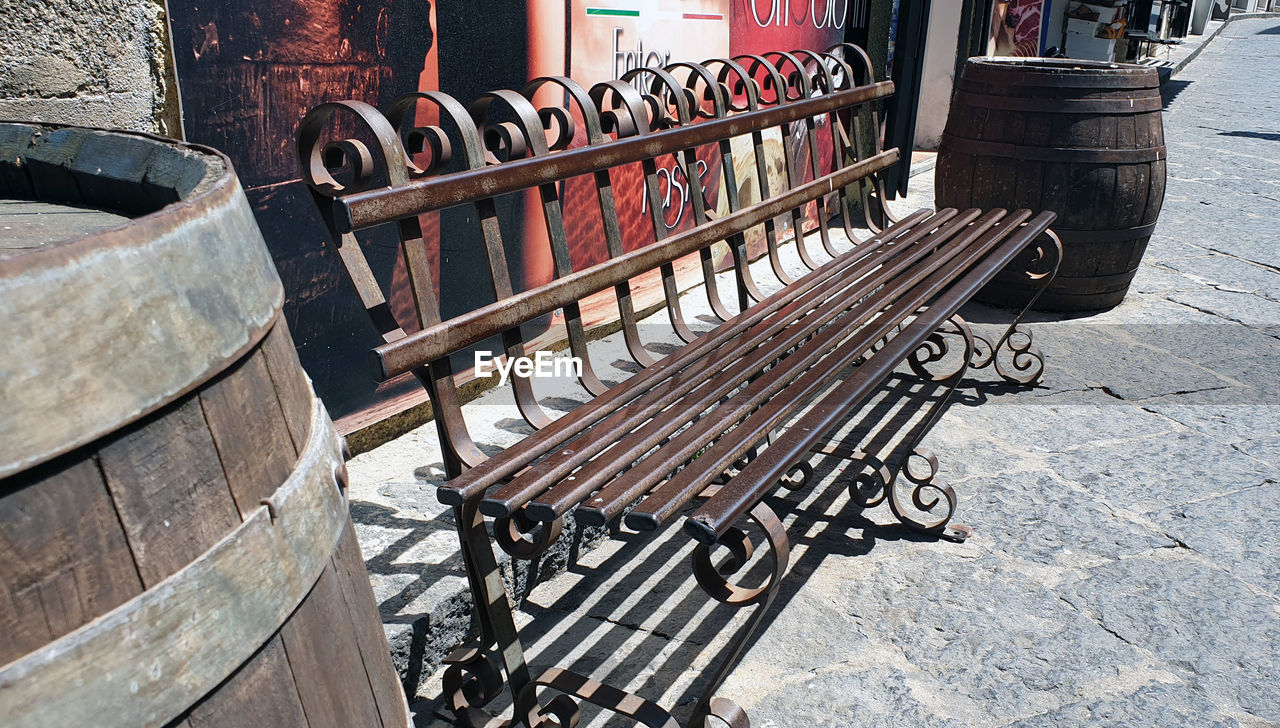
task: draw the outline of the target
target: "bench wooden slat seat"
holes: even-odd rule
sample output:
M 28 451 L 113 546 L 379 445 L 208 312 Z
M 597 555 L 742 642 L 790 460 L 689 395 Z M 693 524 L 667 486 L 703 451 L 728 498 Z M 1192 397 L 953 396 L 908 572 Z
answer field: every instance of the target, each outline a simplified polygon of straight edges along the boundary
M 732 426 L 754 428 L 755 432 L 720 442 L 660 489 L 661 497 L 643 503 L 628 516 L 628 526 L 654 531 L 705 486 L 807 400 L 807 396 L 865 350 L 936 293 L 939 279 L 957 276 L 981 254 L 1019 232 L 1010 249 L 1020 251 L 1045 225 L 1017 230 L 1030 214 L 988 213 L 979 220 L 979 211 L 946 210 L 923 219 L 916 215 L 805 276 L 812 289 L 802 297 L 803 286 L 787 287 L 766 303 L 790 301 L 782 310 L 749 327 L 729 342 L 683 365 L 642 371 L 635 376 L 645 392 L 582 434 L 582 443 L 569 439 L 588 417 L 579 418 L 554 437 L 527 449 L 523 442 L 503 452 L 503 471 L 520 461 L 530 462 L 550 446 L 567 448 L 545 458 L 484 499 L 479 507 L 487 516 L 508 517 L 524 506 L 535 520 L 551 521 L 580 505 L 575 518 L 587 525 L 603 525 L 690 458 L 699 448 L 722 437 Z M 465 491 L 498 482 L 485 462 L 441 488 L 450 500 L 465 499 Z M 634 462 L 694 419 L 698 420 L 651 456 L 618 475 L 618 469 Z M 742 418 L 785 388 L 787 396 L 753 420 Z M 739 387 L 746 387 L 705 415 L 698 416 Z M 795 351 L 765 373 L 761 371 L 794 347 Z M 804 342 L 822 326 L 826 336 Z M 658 409 L 678 400 L 675 411 Z M 803 372 L 808 386 L 798 385 Z
M 466 107 L 439 93 L 409 95 L 382 114 L 358 101 L 324 104 L 304 118 L 298 147 L 305 173 L 345 268 L 383 342 L 370 355 L 380 381 L 411 371 L 430 395 L 448 476 L 437 495 L 453 508 L 476 607 L 478 641 L 451 654 L 445 676 L 446 714 L 460 725 L 489 725 L 494 719 L 482 710 L 507 684 L 515 708 L 510 723 L 541 727 L 573 724 L 581 703 L 593 703 L 648 726 L 675 726 L 671 713 L 650 701 L 559 668 L 529 672 L 490 540 L 518 560 L 536 558 L 560 536 L 564 519 L 654 533 L 683 515 L 684 530 L 695 540 L 692 574 L 709 597 L 726 604 L 755 609 L 722 658 L 686 724 L 701 726 L 714 717 L 735 728 L 748 725 L 743 710 L 713 694 L 776 593 L 790 554 L 786 530 L 766 499 L 780 488 L 799 489 L 811 481 L 808 459 L 814 451 L 853 460 L 869 473 L 849 492 L 863 508 L 886 502 L 904 526 L 960 541 L 967 531 L 953 522 L 955 492 L 929 472 L 915 475 L 905 466 L 968 370 L 991 367 L 1011 382 L 1035 380 L 1043 364 L 1018 316 L 994 343 L 974 334 L 957 313 L 1003 267 L 1015 265 L 1043 287 L 1052 279 L 1062 248 L 1048 228 L 1055 216 L 1024 210 L 921 210 L 896 221 L 886 208 L 879 173 L 899 161 L 898 150 L 881 150 L 873 102 L 891 93 L 860 49 L 845 44 L 821 53 L 797 51 L 640 69 L 587 91 L 564 77 L 537 78 L 522 93 L 494 91 Z M 543 413 L 528 377 L 511 378 L 518 408 L 536 431 L 487 459 L 470 438 L 449 356 L 498 335 L 508 358 L 527 354 L 522 324 L 563 309 L 568 348 L 585 362 L 581 383 L 593 399 L 555 419 Z M 654 203 L 650 208 L 653 244 L 623 251 L 612 176 L 619 165 L 640 162 L 649 199 L 658 200 L 656 159 L 673 155 L 690 180 L 697 179 L 696 148 L 715 145 L 728 213 L 712 214 L 697 185 L 690 193 L 694 225 L 673 232 Z M 441 317 L 418 214 L 468 204 L 477 216 L 496 300 L 446 320 Z M 923 423 L 881 458 L 827 437 L 903 364 L 944 391 L 920 415 Z M 512 289 L 494 197 L 527 189 L 539 191 L 556 279 L 521 292 Z M 593 374 L 579 301 L 608 289 L 616 293 L 626 348 L 641 370 L 612 387 Z M 355 235 L 383 223 L 396 225 L 417 311 L 417 322 L 397 322 Z M 578 175 L 591 177 L 610 259 L 578 270 L 570 262 L 560 182 Z M 667 314 L 684 345 L 658 359 L 643 349 L 628 281 L 658 270 Z M 674 262 L 698 255 L 704 294 L 719 323 L 699 335 L 684 320 Z M 767 541 L 770 576 L 756 588 L 733 583 L 733 573 L 746 567 L 753 549 L 738 526 L 746 518 L 758 523 Z M 839 251 L 820 211 L 817 216 L 821 253 L 805 247 L 806 209 L 837 205 L 852 248 Z M 739 200 L 734 138 L 750 141 L 761 200 Z M 778 130 L 784 140 L 797 129 L 805 152 L 783 152 L 783 180 L 768 173 L 764 135 Z M 722 299 L 710 248 L 720 241 L 730 246 L 737 313 Z M 762 283 L 747 257 L 746 233 L 763 228 L 773 285 Z M 534 106 L 536 92 L 547 85 L 560 89 L 574 111 Z M 359 127 L 355 136 L 325 142 L 339 116 Z M 809 272 L 791 276 L 781 262 L 787 244 Z M 900 472 L 910 480 L 911 513 L 896 485 Z M 425 104 L 437 125 L 416 127 L 416 110 Z M 730 562 L 712 564 L 711 545 L 728 546 Z M 858 207 L 871 236 L 859 236 L 851 225 Z M 950 335 L 962 343 L 944 368 Z

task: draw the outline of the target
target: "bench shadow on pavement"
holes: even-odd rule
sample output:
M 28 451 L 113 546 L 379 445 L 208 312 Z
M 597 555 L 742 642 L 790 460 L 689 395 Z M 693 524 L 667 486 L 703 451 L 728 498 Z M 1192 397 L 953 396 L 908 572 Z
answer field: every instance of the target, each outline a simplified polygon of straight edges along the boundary
M 556 581 L 571 581 L 570 587 L 541 598 L 538 588 L 520 589 L 522 611 L 533 618 L 520 630 L 533 673 L 552 665 L 578 672 L 659 702 L 684 721 L 718 663 L 735 645 L 724 637 L 736 632 L 753 611 L 714 604 L 697 585 L 690 570 L 692 542 L 681 530 L 678 519 L 656 536 L 615 531 L 615 545 L 605 557 L 580 557 L 573 547 L 567 572 Z M 952 546 L 931 535 L 915 532 L 892 521 L 883 505 L 865 513 L 847 496 L 847 482 L 835 483 L 851 463 L 832 456 L 814 456 L 813 486 L 767 499 L 786 525 L 793 550 L 786 575 L 765 619 L 763 630 L 775 619 L 786 619 L 785 611 L 808 576 L 826 560 L 862 556 L 884 545 L 900 542 L 936 543 L 941 550 Z M 891 376 L 870 401 L 841 424 L 842 441 L 882 458 L 927 424 L 920 413 L 943 394 L 944 388 L 904 373 Z M 1009 389 L 1005 384 L 966 379 L 946 406 L 971 405 Z M 758 548 L 755 558 L 735 580 L 751 587 L 764 581 L 770 568 L 759 529 L 747 529 Z M 581 725 L 633 725 L 625 719 L 601 713 L 584 703 Z M 425 527 L 419 524 L 392 548 L 400 554 L 438 527 L 451 528 L 443 522 Z M 419 727 L 445 725 L 432 719 L 429 705 L 440 701 L 440 695 L 423 695 L 417 706 Z M 370 559 L 370 569 L 398 569 L 395 552 Z M 511 706 L 505 694 L 487 707 L 503 715 Z M 580 541 L 584 534 L 577 528 L 561 537 Z M 758 641 L 759 631 L 746 640 L 743 653 Z M 414 651 L 420 665 L 422 648 L 415 635 Z M 423 573 L 417 590 L 432 577 Z M 947 465 L 944 458 L 941 477 L 945 480 Z M 396 598 L 413 598 L 412 590 Z M 821 541 L 822 548 L 805 548 Z M 535 560 L 528 569 L 542 568 Z

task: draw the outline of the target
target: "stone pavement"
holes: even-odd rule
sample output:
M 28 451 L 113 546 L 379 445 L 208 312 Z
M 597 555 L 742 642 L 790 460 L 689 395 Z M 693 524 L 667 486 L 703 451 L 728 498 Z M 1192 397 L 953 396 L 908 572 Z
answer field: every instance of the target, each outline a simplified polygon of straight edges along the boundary
M 1037 315 L 1030 326 L 1047 360 L 1046 380 L 1034 389 L 1007 387 L 980 371 L 925 441 L 959 496 L 959 519 L 976 530 L 965 545 L 924 539 L 893 525 L 881 508 L 859 512 L 837 486 L 782 500 L 793 544 L 790 570 L 764 630 L 751 640 L 720 693 L 747 708 L 754 726 L 1280 726 L 1280 534 L 1280 403 L 1280 56 L 1280 19 L 1234 20 L 1184 72 L 1164 118 L 1170 165 L 1164 211 L 1129 299 L 1111 312 L 1073 317 Z M 587 673 L 688 712 L 710 663 L 727 648 L 725 633 L 746 615 L 709 605 L 688 574 L 688 539 L 676 528 L 655 539 L 604 540 L 592 534 L 535 565 L 534 572 L 569 570 L 542 583 L 517 570 L 510 586 L 526 599 L 520 616 L 534 668 L 553 664 Z M 469 626 L 449 517 L 433 496 L 441 472 L 432 429 L 427 426 L 351 462 L 353 513 L 397 655 L 419 695 L 419 725 L 433 725 L 429 706 L 440 690 L 433 658 Z M 497 448 L 523 431 L 494 394 L 476 404 L 495 413 L 480 437 Z M 979 328 L 993 331 L 1008 313 L 973 305 L 965 314 Z M 907 207 L 927 205 L 933 198 L 927 175 L 915 178 Z M 842 463 L 814 460 L 821 480 L 849 478 Z

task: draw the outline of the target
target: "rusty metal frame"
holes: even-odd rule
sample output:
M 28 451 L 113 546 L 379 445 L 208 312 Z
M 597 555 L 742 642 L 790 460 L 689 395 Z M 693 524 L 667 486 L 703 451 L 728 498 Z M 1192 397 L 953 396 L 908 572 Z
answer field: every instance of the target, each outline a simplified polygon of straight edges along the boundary
M 431 396 L 448 478 L 438 497 L 452 507 L 476 610 L 478 639 L 448 655 L 444 678 L 446 714 L 457 726 L 574 726 L 584 700 L 654 728 L 678 725 L 671 713 L 654 703 L 557 667 L 534 673 L 527 664 L 492 545 L 518 560 L 536 559 L 560 537 L 569 511 L 583 524 L 625 524 L 642 531 L 658 530 L 694 501 L 702 501 L 684 528 L 696 540 L 691 573 L 711 600 L 754 611 L 731 640 L 685 725 L 704 726 L 713 718 L 734 728 L 749 726 L 743 709 L 713 695 L 761 622 L 787 568 L 790 546 L 779 516 L 762 500 L 780 484 L 797 490 L 811 479 L 804 457 L 837 417 L 849 411 L 900 362 L 948 388 L 941 402 L 925 416 L 927 433 L 967 369 L 991 366 L 1008 378 L 1026 378 L 1038 356 L 1019 316 L 995 345 L 971 333 L 955 310 L 1049 225 L 1053 215 L 1015 211 L 921 211 L 896 221 L 883 207 L 884 187 L 878 175 L 898 162 L 898 150 L 881 150 L 875 102 L 892 94 L 892 83 L 877 81 L 866 53 L 843 44 L 823 52 L 801 50 L 644 68 L 587 89 L 564 77 L 536 78 L 520 91 L 490 91 L 466 106 L 439 92 L 407 94 L 382 113 L 356 100 L 322 104 L 303 119 L 297 144 L 303 172 L 345 269 L 382 341 L 370 354 L 376 380 L 412 372 Z M 527 378 L 512 377 L 518 411 L 536 430 L 518 445 L 486 459 L 473 441 L 462 415 L 450 354 L 499 335 L 509 358 L 526 354 L 521 325 L 557 309 L 563 310 L 569 350 L 584 363 L 580 381 L 594 401 L 554 421 L 541 409 Z M 495 303 L 442 320 L 418 216 L 459 205 L 472 206 L 480 225 Z M 906 441 L 882 469 L 889 507 L 908 526 L 953 537 L 954 492 L 935 479 L 936 463 L 918 450 L 921 435 Z M 522 190 L 537 192 L 556 279 L 526 291 L 514 291 L 493 198 Z M 594 371 L 579 303 L 585 296 L 613 289 L 627 351 L 644 370 L 609 388 Z M 394 224 L 412 287 L 417 320 L 398 323 L 359 245 L 358 231 Z M 586 175 L 594 182 L 608 260 L 575 270 L 563 218 L 562 181 Z M 647 352 L 639 334 L 629 279 L 658 270 L 672 327 L 687 345 L 659 360 Z M 654 244 L 624 251 L 610 172 L 632 162 L 642 167 Z M 673 262 L 696 252 L 709 305 L 722 323 L 698 336 L 683 318 Z M 673 155 L 690 185 L 694 227 L 671 231 L 658 204 L 658 159 Z M 697 148 L 716 147 L 729 213 L 716 218 L 698 170 Z M 749 137 L 762 199 L 749 205 L 739 198 L 732 139 Z M 746 232 L 763 227 L 771 270 L 783 288 L 767 296 L 747 263 Z M 764 161 L 765 132 L 800 133 L 803 154 L 784 153 L 785 179 L 770 180 Z M 754 547 L 741 523 L 749 518 L 762 528 L 770 569 L 764 584 L 745 588 L 732 580 L 753 562 Z M 891 488 L 899 472 L 915 485 L 912 502 L 923 511 L 945 499 L 949 508 L 940 523 L 917 523 L 905 514 Z M 732 254 L 737 312 L 721 299 L 710 247 L 723 240 Z M 962 363 L 954 372 L 930 373 L 946 349 L 940 328 L 947 320 L 964 342 Z M 837 250 L 823 211 L 834 194 L 854 250 Z M 817 205 L 820 252 L 804 246 L 805 209 Z M 790 241 L 809 273 L 795 278 L 784 270 L 779 251 Z M 853 205 L 860 205 L 873 236 L 857 242 L 852 229 Z M 484 711 L 506 689 L 515 705 L 509 719 Z M 547 86 L 559 90 L 566 106 L 540 106 L 534 100 Z M 815 397 L 818 403 L 781 435 L 778 430 Z M 908 467 L 913 457 L 925 457 L 931 470 L 922 475 Z M 821 133 L 830 134 L 832 160 L 821 159 Z M 718 544 L 730 557 L 714 565 L 710 555 Z M 823 393 L 853 363 L 853 375 Z M 793 241 L 778 239 L 788 220 Z M 843 445 L 832 454 L 858 454 Z

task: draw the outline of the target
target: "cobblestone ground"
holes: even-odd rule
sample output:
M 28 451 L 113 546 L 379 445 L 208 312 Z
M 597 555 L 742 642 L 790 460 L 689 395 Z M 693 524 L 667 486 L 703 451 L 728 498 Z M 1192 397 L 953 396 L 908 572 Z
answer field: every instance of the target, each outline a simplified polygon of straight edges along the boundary
M 1280 493 L 1280 18 L 1232 22 L 1170 85 L 1165 125 L 1169 162 L 1164 212 L 1129 299 L 1111 312 L 1084 317 L 1037 316 L 1030 325 L 1047 359 L 1047 377 L 1036 389 L 1000 386 L 984 371 L 965 387 L 925 442 L 959 497 L 958 519 L 975 529 L 964 545 L 922 538 L 895 526 L 882 508 L 861 511 L 831 481 L 851 476 L 840 463 L 815 461 L 820 484 L 806 498 L 780 501 L 793 543 L 790 570 L 762 631 L 750 640 L 720 693 L 747 708 L 754 726 L 1280 726 Z M 529 590 L 520 616 L 532 665 L 568 667 L 688 712 L 711 665 L 731 647 L 727 636 L 747 615 L 709 604 L 688 575 L 689 541 L 675 528 L 665 539 L 609 541 L 577 559 L 567 572 Z M 428 428 L 404 439 L 418 459 L 411 473 L 376 451 L 353 462 L 353 489 L 362 542 L 393 638 L 412 623 L 411 673 L 435 640 L 456 640 L 468 614 L 447 517 L 435 505 Z M 439 672 L 420 687 L 419 725 L 432 725 L 431 702 L 440 696 Z M 965 312 L 978 328 L 992 332 L 1009 314 L 976 306 Z M 915 178 L 905 208 L 930 205 L 933 191 L 926 176 Z M 495 417 L 492 438 L 499 445 L 523 434 L 522 423 Z M 897 414 L 874 401 L 867 411 L 883 422 Z

